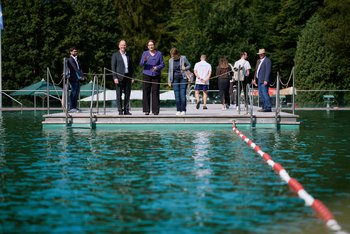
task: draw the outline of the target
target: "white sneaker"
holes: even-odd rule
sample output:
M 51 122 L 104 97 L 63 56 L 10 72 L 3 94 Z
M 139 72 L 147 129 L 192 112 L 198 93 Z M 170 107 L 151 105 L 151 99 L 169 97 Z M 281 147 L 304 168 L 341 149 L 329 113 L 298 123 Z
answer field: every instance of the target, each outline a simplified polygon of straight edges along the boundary
M 180 112 L 180 115 L 186 115 L 186 113 L 187 112 L 184 111 Z
M 177 114 L 175 115 L 180 115 L 182 113 L 179 111 L 175 113 Z
M 74 108 L 72 109 L 71 109 L 67 112 L 70 113 L 74 113 L 79 112 L 78 109 Z

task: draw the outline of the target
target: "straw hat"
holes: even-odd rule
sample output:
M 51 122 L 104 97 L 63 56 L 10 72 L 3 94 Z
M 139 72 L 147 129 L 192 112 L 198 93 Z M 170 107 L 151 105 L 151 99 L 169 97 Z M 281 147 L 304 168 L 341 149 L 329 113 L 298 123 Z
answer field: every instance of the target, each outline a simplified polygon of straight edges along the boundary
M 265 49 L 259 49 L 259 52 L 257 54 L 261 55 L 259 54 L 265 54 Z

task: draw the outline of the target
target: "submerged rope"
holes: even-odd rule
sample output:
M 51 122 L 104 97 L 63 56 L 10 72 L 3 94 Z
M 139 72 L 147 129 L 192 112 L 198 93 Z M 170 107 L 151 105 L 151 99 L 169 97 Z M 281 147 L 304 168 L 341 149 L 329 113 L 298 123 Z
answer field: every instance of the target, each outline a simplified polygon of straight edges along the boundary
M 333 214 L 330 211 L 320 200 L 315 199 L 309 194 L 305 190 L 301 184 L 295 179 L 289 176 L 286 170 L 278 163 L 274 162 L 270 156 L 266 153 L 261 150 L 261 148 L 248 138 L 241 132 L 236 128 L 236 124 L 233 122 L 233 130 L 236 134 L 262 157 L 268 165 L 272 167 L 275 172 L 280 175 L 281 179 L 285 181 L 289 186 L 300 198 L 304 200 L 307 206 L 311 206 L 316 213 L 319 217 L 325 223 L 328 228 L 338 234 L 348 234 L 347 232 L 342 230 L 340 226 L 334 218 Z

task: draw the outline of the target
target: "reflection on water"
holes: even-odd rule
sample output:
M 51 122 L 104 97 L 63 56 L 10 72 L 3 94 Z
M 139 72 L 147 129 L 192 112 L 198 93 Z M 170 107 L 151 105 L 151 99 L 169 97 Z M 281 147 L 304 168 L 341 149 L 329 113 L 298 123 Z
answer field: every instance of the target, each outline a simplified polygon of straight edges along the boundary
M 309 207 L 304 206 L 303 201 L 289 191 L 286 185 L 255 152 L 230 131 L 170 131 L 162 130 L 132 131 L 76 129 L 41 130 L 41 112 L 32 114 L 4 113 L 0 117 L 0 233 L 19 233 L 30 232 L 49 233 L 53 232 L 102 233 L 259 233 L 329 233 L 321 221 L 317 219 Z M 245 134 L 273 157 L 274 161 L 281 163 L 288 172 L 301 183 L 310 194 L 321 200 L 328 206 L 344 229 L 349 230 L 350 208 L 350 172 L 348 168 L 350 157 L 348 144 L 350 125 L 347 112 L 335 112 L 331 114 L 303 112 L 301 116 L 302 124 L 299 131 L 281 131 L 264 129 L 244 130 Z
M 194 161 L 194 169 L 195 173 L 198 178 L 202 178 L 207 177 L 211 175 L 211 171 L 209 161 L 210 161 L 208 153 L 209 153 L 209 148 L 213 147 L 210 144 L 209 138 L 211 137 L 211 134 L 207 132 L 196 132 L 194 135 L 193 146 L 194 144 L 194 153 L 192 157 L 193 157 Z M 210 182 L 206 179 L 204 183 L 206 184 Z

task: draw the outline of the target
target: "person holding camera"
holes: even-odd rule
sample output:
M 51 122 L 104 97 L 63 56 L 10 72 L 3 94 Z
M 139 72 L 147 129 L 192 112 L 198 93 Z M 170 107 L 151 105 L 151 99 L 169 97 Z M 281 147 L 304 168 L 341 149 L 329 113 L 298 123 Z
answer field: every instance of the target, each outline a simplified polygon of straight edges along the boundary
M 239 105 L 238 100 L 239 95 L 241 95 L 241 91 L 243 90 L 244 94 L 244 102 L 246 106 L 249 104 L 248 96 L 247 91 L 247 87 L 251 82 L 249 79 L 250 72 L 251 68 L 251 66 L 248 60 L 247 61 L 248 56 L 247 52 L 243 51 L 244 52 L 240 52 L 240 59 L 235 62 L 234 66 L 234 70 L 239 73 L 241 77 L 237 78 L 236 91 L 236 100 L 237 110 Z

